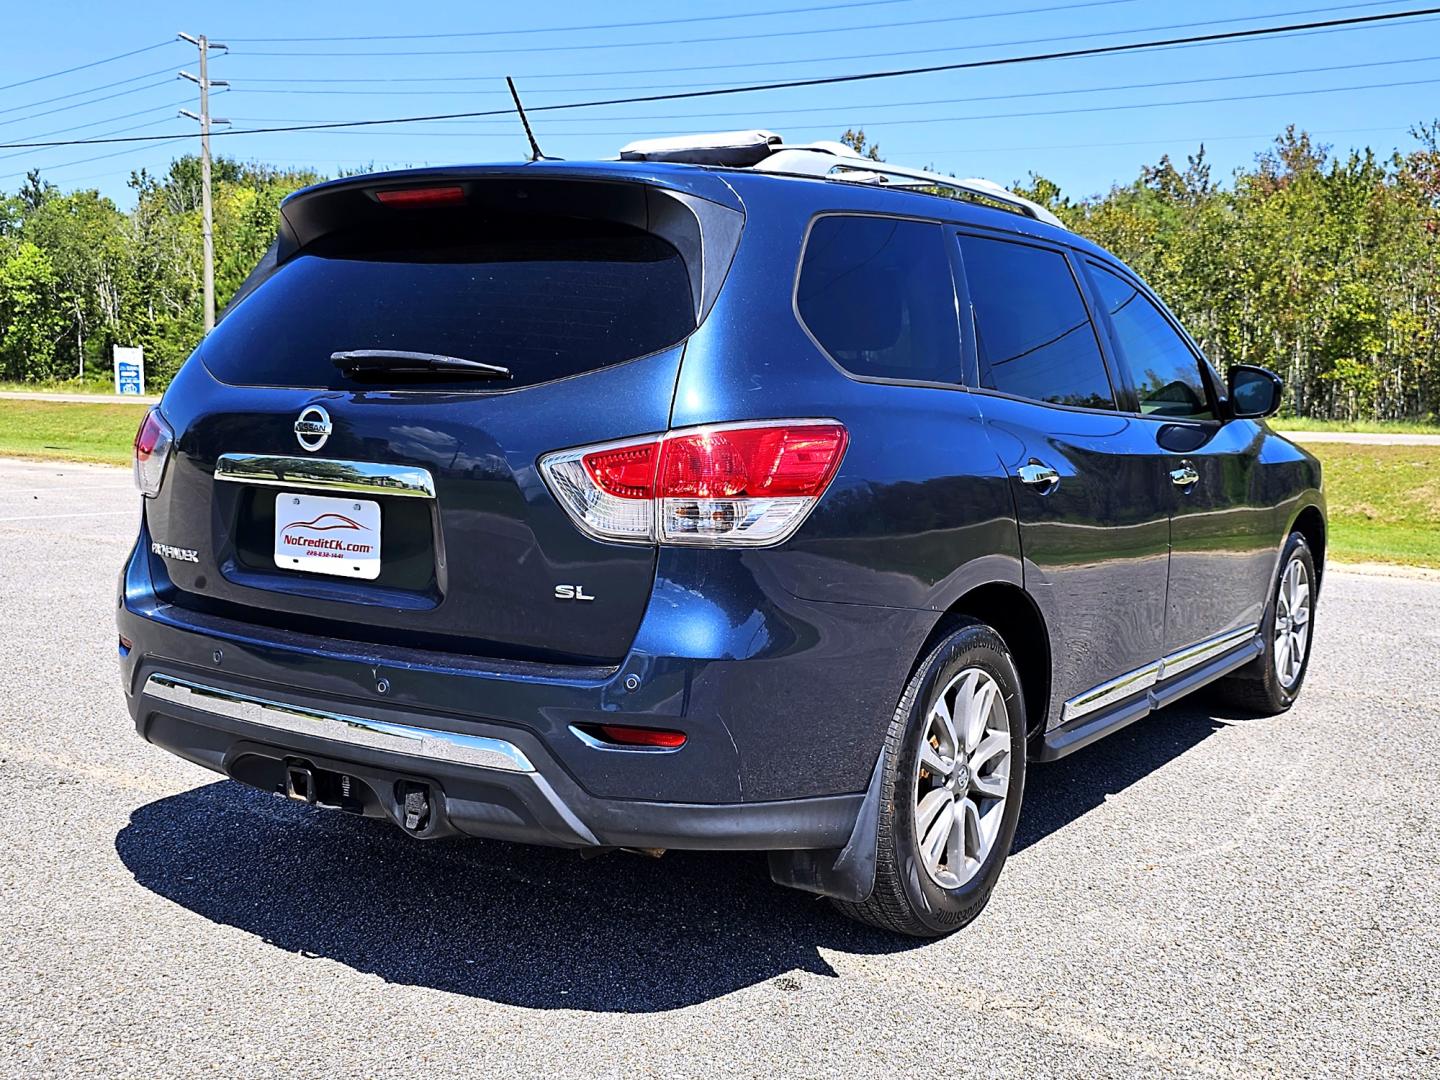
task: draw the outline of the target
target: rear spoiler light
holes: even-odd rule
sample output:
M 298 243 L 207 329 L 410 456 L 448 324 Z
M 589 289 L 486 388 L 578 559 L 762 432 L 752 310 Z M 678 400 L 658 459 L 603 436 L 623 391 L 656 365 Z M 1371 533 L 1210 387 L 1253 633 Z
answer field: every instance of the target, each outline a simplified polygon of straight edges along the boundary
M 837 420 L 800 419 L 717 425 L 671 431 L 663 435 L 599 444 L 548 454 L 540 460 L 540 469 L 551 490 L 579 529 L 597 539 L 633 543 L 717 546 L 775 546 L 793 536 L 833 480 L 848 444 L 848 432 Z

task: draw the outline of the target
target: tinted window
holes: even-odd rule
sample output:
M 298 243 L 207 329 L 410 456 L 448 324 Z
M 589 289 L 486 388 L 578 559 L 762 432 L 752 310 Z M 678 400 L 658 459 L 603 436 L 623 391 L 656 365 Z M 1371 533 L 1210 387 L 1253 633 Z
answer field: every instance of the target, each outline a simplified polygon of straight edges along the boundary
M 802 320 L 834 360 L 853 374 L 884 379 L 959 382 L 960 360 L 953 282 L 943 234 L 938 225 L 876 217 L 826 216 L 814 222 L 806 247 L 797 290 L 797 305 Z
M 1114 397 L 1095 332 L 1077 284 L 1065 257 L 1057 252 L 1026 245 L 965 235 L 961 239 L 968 287 L 974 314 L 982 385 L 1009 394 L 1056 404 L 1115 409 Z
M 1109 312 L 1117 358 L 1136 388 L 1141 413 L 1180 418 L 1211 419 L 1213 415 L 1197 358 L 1159 309 L 1132 284 L 1099 264 L 1091 263 L 1095 285 L 1101 303 Z
M 284 265 L 228 313 L 202 347 L 203 362 L 223 381 L 246 384 L 342 388 L 374 385 L 375 376 L 347 377 L 331 365 L 332 352 L 361 349 L 390 349 L 441 354 L 508 366 L 515 376 L 509 382 L 463 382 L 428 376 L 423 385 L 503 390 L 571 375 L 644 355 L 678 342 L 696 328 L 689 272 L 676 248 L 654 235 L 628 226 L 601 222 L 513 216 L 506 221 L 440 216 L 387 235 L 368 229 L 364 236 L 344 235 L 319 242 Z M 391 383 L 404 379 L 390 374 L 378 380 Z

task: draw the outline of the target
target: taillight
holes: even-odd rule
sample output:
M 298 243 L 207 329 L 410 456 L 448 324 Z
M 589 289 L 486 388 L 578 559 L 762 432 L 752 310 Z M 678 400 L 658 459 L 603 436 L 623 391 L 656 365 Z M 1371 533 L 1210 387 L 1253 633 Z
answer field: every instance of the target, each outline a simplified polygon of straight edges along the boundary
M 156 407 L 152 407 L 146 414 L 137 432 L 133 446 L 134 458 L 134 478 L 136 486 L 145 497 L 154 497 L 159 492 L 174 439 L 173 432 Z
M 795 420 L 712 426 L 670 432 L 663 436 L 590 446 L 548 455 L 539 464 L 551 488 L 580 528 L 599 539 L 674 544 L 769 546 L 780 543 L 793 535 L 833 479 L 848 443 L 846 428 L 835 421 Z

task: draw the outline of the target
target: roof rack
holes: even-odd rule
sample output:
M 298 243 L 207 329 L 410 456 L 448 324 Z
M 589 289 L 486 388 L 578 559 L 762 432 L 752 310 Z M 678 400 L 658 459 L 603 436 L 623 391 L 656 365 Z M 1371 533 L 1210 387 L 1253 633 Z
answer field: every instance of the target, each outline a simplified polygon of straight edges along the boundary
M 753 130 L 640 140 L 626 145 L 619 153 L 622 160 L 661 161 L 725 167 L 752 168 L 762 172 L 829 179 L 914 190 L 943 197 L 975 199 L 996 204 L 1052 226 L 1066 228 L 1050 210 L 989 180 L 978 178 L 961 179 L 865 158 L 843 143 L 824 141 L 787 146 L 774 131 Z

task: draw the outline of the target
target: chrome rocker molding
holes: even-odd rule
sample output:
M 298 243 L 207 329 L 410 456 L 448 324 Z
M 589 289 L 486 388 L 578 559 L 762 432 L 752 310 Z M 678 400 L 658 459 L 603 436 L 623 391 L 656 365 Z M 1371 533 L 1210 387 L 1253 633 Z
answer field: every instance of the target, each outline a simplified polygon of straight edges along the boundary
M 259 485 L 435 499 L 434 481 L 430 471 L 421 468 L 341 460 L 305 458 L 292 456 L 227 453 L 217 459 L 214 476 L 216 480 Z
M 219 689 L 162 674 L 151 674 L 145 684 L 143 694 L 166 702 L 268 728 L 425 759 L 514 773 L 533 773 L 537 770 L 519 748 L 503 740 L 410 726 L 298 706 Z
M 1252 625 L 1198 642 L 1065 701 L 1062 708 L 1060 725 L 1045 733 L 1037 758 L 1052 761 L 1144 716 L 1183 695 L 1255 659 L 1264 649 L 1257 624 Z

